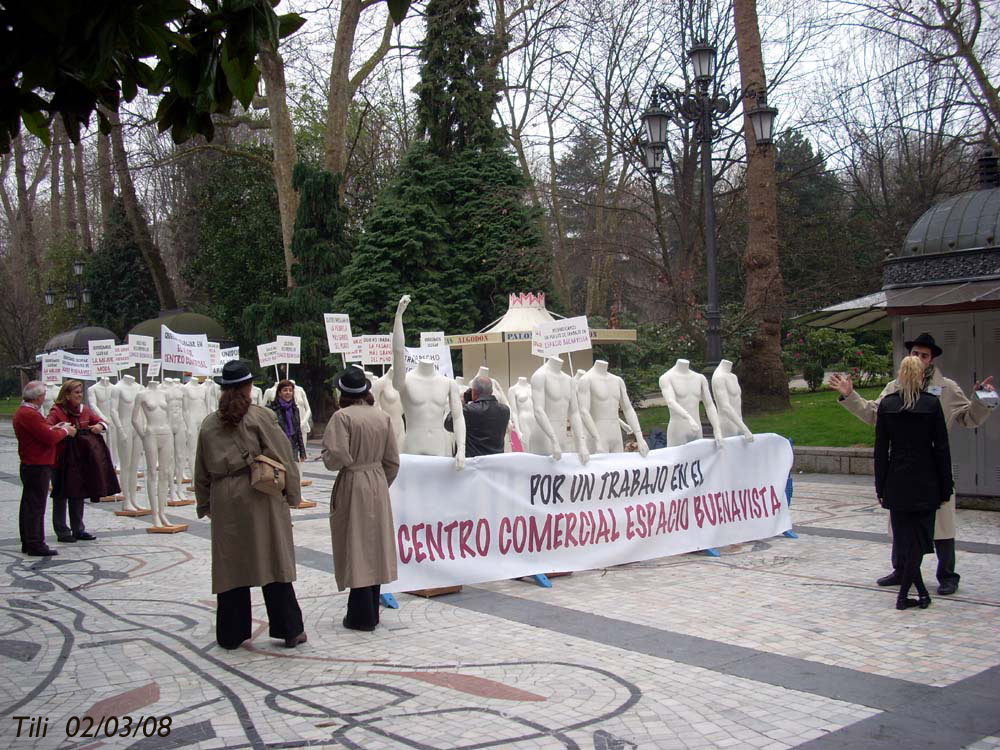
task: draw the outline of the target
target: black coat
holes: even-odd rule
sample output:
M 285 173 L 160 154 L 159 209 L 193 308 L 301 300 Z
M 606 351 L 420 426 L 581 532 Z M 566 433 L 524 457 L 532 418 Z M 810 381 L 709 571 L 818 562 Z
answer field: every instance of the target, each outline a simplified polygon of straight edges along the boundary
M 266 405 L 270 409 L 277 415 L 278 424 L 282 431 L 288 438 L 291 444 L 293 453 L 295 458 L 304 460 L 306 456 L 305 446 L 301 429 L 301 421 L 297 405 L 292 401 L 292 417 L 293 429 L 290 435 L 287 430 L 284 417 L 284 413 L 278 403 L 280 397 L 276 395 L 275 400 Z
M 466 458 L 488 455 L 504 453 L 504 438 L 510 417 L 509 407 L 499 403 L 494 396 L 485 396 L 477 400 L 462 405 L 466 428 Z M 445 420 L 445 430 L 453 431 L 452 417 L 450 413 Z
M 944 414 L 938 397 L 922 392 L 912 409 L 904 409 L 902 395 L 894 393 L 883 398 L 878 408 L 876 423 L 876 439 L 874 455 L 876 491 L 884 506 L 889 509 L 913 512 L 924 512 L 935 510 L 950 499 L 953 485 L 950 451 Z

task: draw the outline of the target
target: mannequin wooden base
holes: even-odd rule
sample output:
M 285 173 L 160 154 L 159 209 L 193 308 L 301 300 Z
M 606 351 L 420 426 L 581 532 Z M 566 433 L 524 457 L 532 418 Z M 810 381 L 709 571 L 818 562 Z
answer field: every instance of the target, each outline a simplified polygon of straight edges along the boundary
M 568 576 L 572 576 L 572 570 L 567 572 L 552 572 L 546 573 L 547 577 L 551 579 L 552 578 Z
M 317 503 L 312 501 L 302 500 L 294 509 L 308 509 L 317 507 Z
M 184 500 L 168 501 L 167 504 L 170 507 L 180 507 L 195 504 L 196 501 L 191 499 L 182 499 Z
M 417 590 L 406 592 L 404 592 L 412 595 L 430 598 L 447 594 L 460 592 L 463 586 L 459 585 L 457 586 L 450 586 Z
M 192 481 L 192 479 L 190 478 L 186 478 L 182 479 L 182 481 L 183 484 L 190 484 Z
M 303 486 L 310 486 L 313 484 L 313 480 L 305 479 L 300 481 L 300 485 Z
M 173 534 L 183 532 L 188 529 L 188 524 L 172 524 L 167 526 L 152 526 L 146 528 L 146 533 L 153 534 Z
M 116 502 L 122 500 L 122 496 L 118 495 L 112 496 L 106 496 L 100 498 L 100 502 Z
M 115 515 L 119 516 L 134 517 L 139 517 L 149 515 L 153 512 L 149 509 L 139 509 L 137 510 L 124 510 L 114 511 Z

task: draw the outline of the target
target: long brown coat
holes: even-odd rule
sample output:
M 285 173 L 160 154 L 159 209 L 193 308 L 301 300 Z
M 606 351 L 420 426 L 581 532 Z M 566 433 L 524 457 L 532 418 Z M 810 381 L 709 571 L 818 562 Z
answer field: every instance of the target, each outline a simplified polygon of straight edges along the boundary
M 289 441 L 278 425 L 275 414 L 266 408 L 251 405 L 242 422 L 233 430 L 222 423 L 216 411 L 203 420 L 198 439 L 194 480 L 198 518 L 211 514 L 212 568 L 212 593 L 221 593 L 237 587 L 260 586 L 273 582 L 293 582 L 296 578 L 293 536 L 289 507 L 298 505 L 301 499 L 299 470 L 292 455 Z M 283 497 L 258 492 L 251 487 L 249 470 L 244 451 L 253 456 L 262 454 L 283 463 L 286 469 L 286 491 Z
M 389 583 L 397 578 L 397 556 L 389 488 L 399 470 L 399 454 L 389 415 L 367 404 L 357 404 L 337 411 L 328 423 L 324 433 L 322 456 L 327 468 L 339 471 L 332 493 L 330 522 L 335 576 L 339 590 Z
M 943 376 L 936 367 L 929 382 L 928 391 L 939 398 L 949 432 L 955 425 L 971 429 L 982 424 L 990 414 L 990 409 L 976 397 L 970 400 L 956 382 Z M 840 399 L 841 404 L 857 417 L 870 424 L 875 425 L 879 405 L 886 396 L 899 390 L 896 380 L 891 380 L 876 399 L 869 401 L 860 396 L 855 389 L 848 397 Z M 938 509 L 935 518 L 934 539 L 954 539 L 956 532 L 955 500 L 953 495 L 950 500 Z

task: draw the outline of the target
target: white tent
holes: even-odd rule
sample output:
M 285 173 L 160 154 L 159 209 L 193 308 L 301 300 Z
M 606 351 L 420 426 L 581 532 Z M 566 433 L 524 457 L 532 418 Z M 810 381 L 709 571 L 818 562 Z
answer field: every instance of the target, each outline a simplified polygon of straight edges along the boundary
M 452 348 L 460 348 L 462 352 L 462 373 L 466 380 L 475 376 L 481 366 L 489 367 L 491 377 L 499 381 L 505 391 L 521 376 L 528 377 L 542 364 L 542 358 L 531 355 L 531 331 L 539 324 L 551 322 L 557 318 L 545 308 L 545 294 L 522 293 L 509 295 L 509 310 L 495 323 L 478 333 L 447 336 L 446 343 Z M 635 329 L 590 329 L 591 342 L 604 343 L 636 341 Z M 592 350 L 584 350 L 562 355 L 564 371 L 571 374 L 577 369 L 588 369 L 593 363 Z

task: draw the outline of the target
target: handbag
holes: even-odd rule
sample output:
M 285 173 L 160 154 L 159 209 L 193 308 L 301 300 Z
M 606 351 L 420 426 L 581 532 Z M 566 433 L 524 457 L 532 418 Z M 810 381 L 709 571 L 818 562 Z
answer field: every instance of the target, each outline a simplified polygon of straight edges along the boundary
M 283 464 L 262 454 L 255 456 L 251 458 L 250 452 L 244 448 L 234 432 L 234 439 L 243 454 L 250 471 L 250 482 L 253 489 L 268 495 L 281 495 L 285 492 L 286 480 L 286 470 Z

